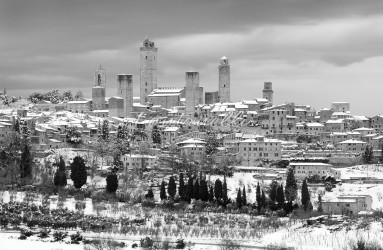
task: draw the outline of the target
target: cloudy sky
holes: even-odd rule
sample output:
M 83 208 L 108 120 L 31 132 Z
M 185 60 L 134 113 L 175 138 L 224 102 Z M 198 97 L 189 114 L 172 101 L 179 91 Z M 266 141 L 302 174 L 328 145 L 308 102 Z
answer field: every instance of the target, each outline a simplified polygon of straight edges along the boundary
M 309 104 L 318 110 L 329 106 L 334 101 L 350 101 L 352 114 L 383 115 L 383 0 L 377 0 L 155 0 L 0 0 L 0 87 L 6 87 L 10 95 L 28 96 L 31 92 L 70 89 L 76 91 L 80 89 L 89 97 L 95 70 L 100 62 L 107 71 L 107 95 L 116 95 L 116 75 L 120 73 L 130 73 L 134 75 L 135 93 L 139 91 L 139 48 L 146 35 L 158 46 L 158 86 L 184 86 L 185 71 L 194 70 L 200 72 L 200 81 L 206 92 L 218 89 L 218 63 L 222 56 L 228 57 L 231 65 L 231 91 L 233 100 L 251 99 L 262 96 L 263 81 L 273 81 L 275 103 L 294 102 L 298 104 Z

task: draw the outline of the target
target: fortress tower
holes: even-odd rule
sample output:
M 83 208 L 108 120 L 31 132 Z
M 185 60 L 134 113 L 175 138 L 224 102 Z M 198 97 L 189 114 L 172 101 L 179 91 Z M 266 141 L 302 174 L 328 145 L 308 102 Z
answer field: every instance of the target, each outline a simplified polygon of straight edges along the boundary
M 222 57 L 220 61 L 220 65 L 218 66 L 219 72 L 219 101 L 222 102 L 230 102 L 230 67 L 228 59 L 226 57 Z
M 140 101 L 142 105 L 148 102 L 148 96 L 153 90 L 157 88 L 157 49 L 154 45 L 154 42 L 152 42 L 147 39 L 145 39 L 141 48 L 140 46 Z
M 203 102 L 203 88 L 199 86 L 199 73 L 197 72 L 186 72 L 185 77 L 186 84 L 185 87 L 185 97 L 186 101 L 185 114 L 187 116 L 193 116 L 195 112 L 195 106 L 198 104 L 202 104 Z
M 129 74 L 119 74 L 117 77 L 117 96 L 123 98 L 123 111 L 124 117 L 131 117 L 131 114 L 133 110 L 133 79 L 132 81 L 133 76 Z
M 105 90 L 106 84 L 106 79 L 105 70 L 100 66 L 95 72 L 94 82 L 94 86 L 92 89 L 92 109 L 95 110 L 100 110 L 105 109 L 105 98 L 106 94 Z
M 273 103 L 273 97 L 272 82 L 264 82 L 263 97 L 264 98 L 268 100 L 272 105 Z

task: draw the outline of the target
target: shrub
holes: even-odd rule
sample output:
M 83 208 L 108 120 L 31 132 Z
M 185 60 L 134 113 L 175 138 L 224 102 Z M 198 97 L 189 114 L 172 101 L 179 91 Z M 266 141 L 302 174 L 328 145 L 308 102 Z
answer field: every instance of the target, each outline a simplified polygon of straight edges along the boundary
M 71 240 L 71 244 L 79 244 L 79 242 L 83 240 L 83 236 L 78 232 L 77 232 L 74 234 L 70 235 Z
M 49 237 L 49 233 L 52 231 L 45 229 L 41 229 L 39 232 L 39 233 L 38 237 L 41 238 L 45 238 Z
M 66 237 L 68 234 L 67 232 L 57 231 L 56 230 L 53 234 L 53 237 L 55 242 L 60 241 L 61 241 L 66 238 Z
M 154 208 L 156 205 L 153 199 L 146 199 L 142 201 L 142 207 Z
M 383 248 L 383 246 L 376 241 L 370 242 L 365 241 L 367 240 L 362 239 L 358 239 L 356 243 L 350 243 L 350 249 L 353 250 L 382 250 Z
M 153 246 L 153 240 L 149 237 L 144 237 L 146 238 L 142 238 L 140 241 L 140 246 L 144 248 L 149 248 Z
M 231 250 L 240 249 L 240 244 L 237 243 L 231 240 L 227 239 L 223 239 L 220 244 L 220 249 L 223 250 Z
M 176 249 L 183 249 L 187 246 L 186 245 L 183 239 L 178 239 L 176 242 L 175 250 Z
M 276 215 L 279 217 L 285 217 L 286 216 L 286 212 L 283 210 L 278 210 L 277 212 L 276 210 Z

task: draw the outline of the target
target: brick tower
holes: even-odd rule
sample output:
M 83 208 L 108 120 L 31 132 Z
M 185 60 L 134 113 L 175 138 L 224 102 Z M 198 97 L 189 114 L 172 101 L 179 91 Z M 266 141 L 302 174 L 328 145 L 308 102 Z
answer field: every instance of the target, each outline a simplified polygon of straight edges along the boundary
M 106 86 L 106 79 L 105 70 L 100 66 L 95 72 L 94 82 L 94 86 L 92 89 L 92 109 L 95 110 L 100 110 L 105 109 L 105 102 L 106 90 L 105 92 Z
M 219 72 L 219 101 L 222 102 L 230 102 L 230 67 L 228 59 L 226 57 L 222 57 L 220 61 L 220 65 L 218 66 Z
M 263 97 L 263 98 L 267 99 L 270 103 L 271 104 L 273 104 L 273 97 L 272 82 L 264 82 Z
M 133 106 L 133 76 L 129 74 L 119 74 L 117 77 L 117 96 L 123 98 L 123 111 L 124 117 L 130 117 L 132 116 Z
M 152 41 L 145 39 L 141 48 L 140 46 L 140 101 L 142 105 L 148 102 L 148 96 L 153 90 L 157 88 L 157 49 Z

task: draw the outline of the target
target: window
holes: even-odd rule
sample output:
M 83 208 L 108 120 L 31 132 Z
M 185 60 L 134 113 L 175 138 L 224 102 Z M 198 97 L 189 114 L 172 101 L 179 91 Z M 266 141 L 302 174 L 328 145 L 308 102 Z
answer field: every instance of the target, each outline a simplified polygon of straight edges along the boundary
M 346 204 L 346 207 L 350 207 L 350 204 Z

